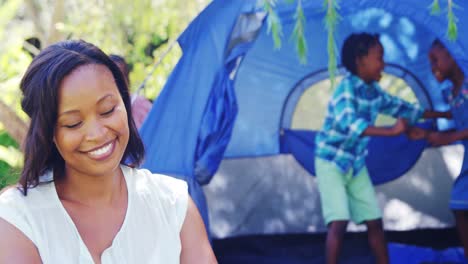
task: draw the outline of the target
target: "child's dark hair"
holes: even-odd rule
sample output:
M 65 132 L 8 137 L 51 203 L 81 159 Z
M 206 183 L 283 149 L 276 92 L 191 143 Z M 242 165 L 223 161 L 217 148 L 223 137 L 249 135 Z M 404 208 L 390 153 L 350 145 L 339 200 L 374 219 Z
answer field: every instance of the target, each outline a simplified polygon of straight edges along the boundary
M 367 55 L 370 48 L 376 45 L 381 45 L 379 38 L 379 34 L 361 33 L 354 33 L 347 37 L 342 47 L 341 52 L 341 61 L 343 66 L 351 73 L 356 75 L 357 73 L 356 59 Z
M 434 40 L 431 45 L 431 49 L 437 47 L 447 50 L 445 46 L 441 41 L 441 40 L 437 38 L 435 39 Z
M 54 174 L 54 178 L 63 177 L 65 164 L 53 141 L 55 127 L 57 120 L 59 88 L 63 79 L 78 67 L 91 64 L 97 64 L 105 66 L 111 71 L 127 112 L 129 131 L 129 141 L 124 153 L 121 163 L 129 159 L 135 165 L 140 164 L 144 157 L 144 147 L 132 118 L 130 97 L 127 86 L 122 73 L 115 63 L 103 52 L 95 46 L 82 40 L 60 42 L 50 46 L 43 50 L 33 59 L 21 81 L 20 86 L 23 96 L 21 104 L 23 109 L 31 119 L 29 129 L 24 144 L 24 165 L 19 182 L 22 187 L 23 194 L 27 196 L 27 189 L 38 185 L 40 176 L 48 170 L 53 170 L 60 173 Z

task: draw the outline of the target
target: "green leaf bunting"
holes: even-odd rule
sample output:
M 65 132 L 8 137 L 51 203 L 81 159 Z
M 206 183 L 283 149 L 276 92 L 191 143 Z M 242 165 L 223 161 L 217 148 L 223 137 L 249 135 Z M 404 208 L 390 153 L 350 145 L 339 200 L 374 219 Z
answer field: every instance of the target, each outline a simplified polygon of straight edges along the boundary
M 281 47 L 282 25 L 278 15 L 277 14 L 274 9 L 276 2 L 275 0 L 264 0 L 264 9 L 267 13 L 267 19 L 268 33 L 271 33 L 273 38 L 275 50 L 276 49 L 282 48 Z
M 447 31 L 447 36 L 449 40 L 454 41 L 457 39 L 458 33 L 457 23 L 457 19 L 453 12 L 453 8 L 457 6 L 453 3 L 453 0 L 448 0 L 448 5 L 447 18 L 448 22 Z
M 337 25 L 340 18 L 337 11 L 339 8 L 338 4 L 338 0 L 324 0 L 324 6 L 326 9 L 325 26 L 327 30 L 328 34 L 327 41 L 327 49 L 329 57 L 328 62 L 328 69 L 330 77 L 331 85 L 331 89 L 334 89 L 335 85 L 335 81 L 337 65 L 336 58 L 337 49 L 335 43 L 334 33 Z
M 302 64 L 306 64 L 307 62 L 307 42 L 305 38 L 305 24 L 306 22 L 304 14 L 302 7 L 302 1 L 298 0 L 295 16 L 296 21 L 292 35 L 296 43 L 296 50 L 299 56 L 300 63 Z
M 439 0 L 434 0 L 430 6 L 431 12 L 432 15 L 436 15 L 440 14 L 440 9 Z
M 331 82 L 331 88 L 335 88 L 335 79 L 337 67 L 337 55 L 338 50 L 336 46 L 334 35 L 336 31 L 336 27 L 339 22 L 340 18 L 338 11 L 339 9 L 339 0 L 323 0 L 323 6 L 326 13 L 325 15 L 324 22 L 327 34 L 328 70 Z M 291 38 L 295 41 L 296 50 L 301 64 L 307 63 L 307 42 L 305 36 L 306 19 L 303 11 L 302 0 L 285 0 L 286 3 L 291 4 L 297 1 L 297 5 L 294 17 L 295 23 Z M 275 10 L 277 0 L 259 0 L 259 3 L 263 2 L 263 7 L 267 14 L 268 33 L 271 32 L 275 49 L 281 48 L 282 27 L 280 19 Z M 453 0 L 447 0 L 447 30 L 446 35 L 449 40 L 454 41 L 458 38 L 457 18 L 452 10 L 457 7 Z M 439 0 L 433 0 L 429 7 L 431 15 L 441 15 L 441 9 Z

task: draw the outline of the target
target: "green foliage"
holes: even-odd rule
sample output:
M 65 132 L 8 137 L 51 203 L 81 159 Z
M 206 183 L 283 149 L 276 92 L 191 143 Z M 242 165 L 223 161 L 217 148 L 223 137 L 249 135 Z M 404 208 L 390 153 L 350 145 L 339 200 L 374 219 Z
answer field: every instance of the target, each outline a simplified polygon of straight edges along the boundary
M 281 47 L 282 27 L 281 22 L 274 8 L 277 1 L 273 0 L 264 0 L 264 9 L 267 13 L 267 21 L 268 33 L 271 33 L 273 38 L 274 44 L 275 49 L 279 49 Z
M 296 22 L 293 31 L 293 39 L 295 40 L 296 46 L 296 50 L 299 56 L 301 64 L 306 64 L 307 60 L 307 43 L 305 37 L 305 24 L 306 22 L 304 13 L 302 7 L 302 1 L 298 0 L 298 2 L 295 15 Z
M 327 30 L 327 49 L 329 57 L 328 64 L 328 69 L 330 77 L 331 83 L 331 89 L 334 89 L 336 82 L 335 78 L 336 74 L 337 64 L 337 57 L 336 59 L 337 50 L 335 42 L 334 37 L 335 30 L 340 18 L 337 11 L 339 8 L 337 1 L 339 0 L 324 0 L 324 6 L 327 10 L 325 20 L 325 26 Z
M 22 163 L 22 155 L 18 148 L 19 148 L 18 144 L 4 131 L 0 133 L 0 190 L 9 185 L 14 184 L 17 180 Z
M 430 6 L 431 12 L 432 15 L 436 15 L 440 14 L 441 10 L 440 7 L 439 0 L 433 0 L 433 1 Z
M 9 135 L 6 132 L 2 131 L 4 132 L 0 132 L 0 146 L 8 147 L 12 147 L 18 149 L 19 147 L 18 143 Z
M 457 24 L 457 19 L 453 12 L 453 7 L 454 9 L 455 5 L 452 1 L 453 0 L 448 0 L 448 10 L 447 17 L 448 21 L 447 32 L 447 36 L 449 40 L 454 41 L 457 39 L 458 33 Z
M 15 98 L 19 98 L 18 88 L 19 78 L 29 63 L 28 55 L 23 49 L 24 40 L 30 37 L 37 37 L 42 41 L 43 47 L 52 42 L 65 39 L 82 39 L 95 44 L 108 53 L 114 53 L 124 56 L 132 67 L 130 77 L 132 91 L 136 89 L 150 71 L 153 64 L 166 49 L 168 43 L 175 40 L 192 19 L 196 15 L 208 4 L 209 0 L 135 0 L 130 4 L 124 0 L 103 1 L 95 0 L 58 0 L 54 1 L 40 0 L 3 0 L 0 11 L 0 63 L 6 62 L 6 66 L 1 68 L 8 70 L 8 76 L 4 77 L 5 73 L 0 71 L 0 86 L 6 85 L 1 81 L 8 80 L 15 89 Z M 153 99 L 158 95 L 167 77 L 180 57 L 181 51 L 176 48 L 168 54 L 147 84 L 145 91 L 145 95 Z M 21 63 L 12 60 L 12 56 L 24 56 Z
M 458 36 L 457 17 L 453 14 L 453 9 L 458 7 L 454 2 L 454 0 L 447 0 L 447 29 L 446 34 L 447 38 L 451 41 L 455 41 L 456 40 Z M 441 10 L 439 2 L 439 0 L 433 0 L 433 1 L 430 6 L 432 16 L 433 15 L 439 15 L 441 14 Z
M 81 4 L 77 6 L 73 13 L 67 15 L 61 30 L 62 35 L 74 38 L 82 38 L 96 44 L 108 53 L 115 53 L 125 57 L 132 68 L 130 75 L 131 91 L 135 90 L 150 72 L 153 64 L 167 48 L 167 44 L 175 40 L 196 14 L 207 4 L 208 0 L 189 1 L 177 0 L 144 0 L 132 1 L 131 6 L 126 0 L 96 1 L 78 0 Z M 158 95 L 168 76 L 181 54 L 180 50 L 174 49 L 165 58 L 149 80 L 145 88 L 144 95 L 152 99 Z M 96 21 L 96 23 L 89 23 L 89 21 Z
M 286 0 L 287 3 L 291 4 L 297 1 L 297 5 L 294 17 L 296 21 L 291 37 L 295 42 L 296 46 L 296 50 L 300 61 L 304 65 L 307 61 L 307 42 L 305 36 L 305 17 L 302 6 L 302 0 Z M 263 8 L 267 13 L 267 32 L 272 35 L 275 50 L 281 48 L 281 39 L 283 35 L 282 29 L 282 25 L 280 19 L 275 10 L 275 8 L 277 1 L 275 0 L 263 0 Z

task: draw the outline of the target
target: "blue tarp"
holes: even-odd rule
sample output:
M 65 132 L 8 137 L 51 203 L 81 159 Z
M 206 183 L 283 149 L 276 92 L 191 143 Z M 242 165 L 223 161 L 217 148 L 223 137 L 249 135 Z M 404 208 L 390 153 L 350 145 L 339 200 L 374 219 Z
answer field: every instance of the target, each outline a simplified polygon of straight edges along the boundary
M 215 240 L 213 244 L 216 255 L 219 262 L 225 264 L 256 264 L 261 263 L 276 264 L 321 264 L 326 262 L 324 254 L 325 248 L 325 234 L 291 234 L 289 235 L 266 235 L 237 237 L 219 240 Z M 468 263 L 464 257 L 463 249 L 460 247 L 452 246 L 447 242 L 445 249 L 435 249 L 421 245 L 410 245 L 391 241 L 394 234 L 390 233 L 389 236 L 390 241 L 388 245 L 389 258 L 391 264 L 410 264 L 435 263 L 440 264 L 444 263 L 459 264 L 464 264 Z M 345 264 L 371 264 L 376 263 L 368 244 L 366 234 L 362 233 L 356 233 L 347 237 L 346 241 L 343 245 L 340 263 Z M 407 236 L 421 236 L 421 232 L 412 232 L 409 234 L 400 234 Z M 435 234 L 430 230 L 424 230 L 424 232 Z M 437 232 L 439 236 L 442 232 Z
M 249 43 L 232 41 L 233 31 L 240 16 L 262 11 L 255 0 L 214 0 L 189 26 L 179 39 L 183 54 L 148 116 L 140 131 L 147 151 L 147 158 L 142 166 L 154 172 L 163 173 L 184 179 L 188 182 L 191 194 L 205 221 L 208 225 L 206 202 L 200 185 L 208 183 L 219 165 L 222 158 L 247 157 L 281 154 L 281 131 L 290 129 L 292 111 L 286 107 L 299 83 L 315 72 L 323 72 L 327 67 L 327 34 L 322 23 L 325 13 L 320 0 L 302 0 L 307 23 L 305 34 L 308 40 L 307 64 L 301 65 L 290 37 L 294 24 L 294 6 L 280 2 L 276 7 L 283 26 L 282 48 L 276 50 L 265 24 Z M 468 1 L 457 1 L 458 8 L 453 11 L 458 18 L 459 38 L 452 43 L 446 39 L 447 18 L 443 15 L 431 16 L 428 7 L 433 0 L 341 0 L 339 12 L 341 17 L 335 36 L 337 48 L 341 46 L 344 38 L 352 32 L 365 31 L 380 33 L 385 50 L 385 61 L 407 69 L 399 76 L 408 81 L 421 105 L 425 107 L 444 111 L 447 107 L 441 98 L 439 87 L 431 73 L 427 57 L 429 47 L 433 39 L 438 38 L 445 43 L 465 72 L 468 73 L 468 35 L 464 34 L 468 27 Z M 415 143 L 411 147 L 409 160 L 415 162 L 423 146 Z M 382 176 L 385 181 L 389 176 L 379 172 L 372 173 L 374 180 Z M 379 156 L 384 152 L 376 145 L 375 155 Z M 441 6 L 444 11 L 446 4 L 443 0 Z M 313 155 L 302 158 L 313 160 Z M 371 160 L 368 167 L 374 166 Z

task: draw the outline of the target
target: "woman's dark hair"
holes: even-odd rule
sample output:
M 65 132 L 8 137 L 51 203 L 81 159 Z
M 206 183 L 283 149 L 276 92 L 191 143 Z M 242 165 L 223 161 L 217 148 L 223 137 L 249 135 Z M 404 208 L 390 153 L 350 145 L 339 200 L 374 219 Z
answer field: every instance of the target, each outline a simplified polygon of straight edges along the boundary
M 352 34 L 346 38 L 342 47 L 341 52 L 341 61 L 343 65 L 347 70 L 353 74 L 357 75 L 357 69 L 356 60 L 368 54 L 370 48 L 376 45 L 381 45 L 378 34 L 372 34 L 362 32 L 364 33 L 356 33 Z
M 114 54 L 110 54 L 109 57 L 114 63 L 116 63 L 120 70 L 121 69 L 123 72 L 123 74 L 128 84 L 130 84 L 129 79 L 130 66 L 128 64 L 122 56 Z
M 120 70 L 105 53 L 95 46 L 82 40 L 74 40 L 60 42 L 50 46 L 43 50 L 33 59 L 21 81 L 20 86 L 23 96 L 21 103 L 23 109 L 31 119 L 29 129 L 24 144 L 24 165 L 19 182 L 22 187 L 23 194 L 27 196 L 27 189 L 38 185 L 40 176 L 48 170 L 53 170 L 61 173 L 54 174 L 54 178 L 63 177 L 64 173 L 64 162 L 53 141 L 58 112 L 58 98 L 59 90 L 62 80 L 80 66 L 94 64 L 103 65 L 111 71 L 126 109 L 129 129 L 129 141 L 124 153 L 121 163 L 128 161 L 135 165 L 139 165 L 144 157 L 144 147 L 132 118 L 130 97 L 126 82 Z

